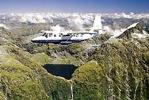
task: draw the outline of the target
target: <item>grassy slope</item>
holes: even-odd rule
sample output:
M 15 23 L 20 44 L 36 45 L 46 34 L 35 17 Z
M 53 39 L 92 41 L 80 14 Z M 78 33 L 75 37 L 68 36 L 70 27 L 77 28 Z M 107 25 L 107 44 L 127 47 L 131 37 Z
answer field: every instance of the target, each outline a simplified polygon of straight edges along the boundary
M 1 84 L 0 88 L 1 98 L 4 98 L 14 100 L 48 100 L 53 98 L 61 100 L 67 99 L 69 96 L 69 83 L 64 79 L 53 76 L 49 74 L 39 65 L 44 63 L 49 59 L 45 59 L 48 57 L 44 54 L 40 54 L 32 55 L 22 50 L 14 45 L 5 45 L 2 47 L 6 49 L 7 55 L 5 54 L 3 54 L 3 60 L 1 60 L 0 67 L 0 77 L 1 79 L 0 84 Z M 42 62 L 39 62 L 39 56 L 44 59 L 40 61 Z M 38 61 L 38 63 L 34 62 L 37 61 Z

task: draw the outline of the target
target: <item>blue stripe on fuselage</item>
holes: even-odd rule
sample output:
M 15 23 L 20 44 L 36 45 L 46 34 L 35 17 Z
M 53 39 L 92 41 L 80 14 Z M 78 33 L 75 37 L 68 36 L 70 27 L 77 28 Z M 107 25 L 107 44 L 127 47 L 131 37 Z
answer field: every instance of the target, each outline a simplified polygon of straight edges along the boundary
M 64 44 L 65 40 L 31 40 L 31 42 L 36 43 L 48 43 L 61 44 L 63 42 Z M 70 44 L 71 43 L 75 43 L 83 41 L 84 40 L 70 40 L 72 41 L 68 40 L 70 41 L 65 41 L 68 42 Z

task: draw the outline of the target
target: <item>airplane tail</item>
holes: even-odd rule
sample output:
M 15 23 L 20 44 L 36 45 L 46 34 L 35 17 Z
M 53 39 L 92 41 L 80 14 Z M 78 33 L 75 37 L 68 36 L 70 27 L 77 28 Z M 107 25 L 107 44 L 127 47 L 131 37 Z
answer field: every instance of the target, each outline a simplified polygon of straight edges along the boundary
M 101 16 L 97 15 L 99 16 L 96 15 L 94 21 L 92 29 L 89 31 L 94 32 L 96 32 L 100 34 L 102 33 L 102 27 Z

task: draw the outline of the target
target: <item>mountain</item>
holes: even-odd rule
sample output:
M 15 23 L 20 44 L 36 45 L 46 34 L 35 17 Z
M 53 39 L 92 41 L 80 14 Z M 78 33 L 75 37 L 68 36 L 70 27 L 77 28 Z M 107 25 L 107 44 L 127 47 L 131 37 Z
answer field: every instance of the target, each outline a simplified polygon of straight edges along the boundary
M 107 31 L 102 34 L 98 35 L 92 39 L 80 43 L 72 44 L 66 46 L 50 44 L 46 45 L 34 44 L 30 42 L 30 39 L 38 34 L 36 33 L 41 29 L 46 29 L 51 27 L 51 24 L 47 23 L 13 22 L 13 19 L 11 23 L 8 21 L 13 18 L 16 20 L 16 15 L 4 15 L 0 17 L 1 22 L 5 21 L 6 26 L 9 26 L 9 29 L 3 28 L 5 27 L 0 28 L 0 100 L 67 100 L 71 99 L 78 100 L 140 100 L 145 100 L 149 99 L 148 92 L 149 94 L 149 77 L 148 73 L 149 69 L 149 49 L 148 24 L 147 14 L 143 15 L 136 15 L 131 14 L 129 17 L 127 14 L 114 14 L 110 16 L 106 15 L 106 14 L 102 16 L 102 23 L 103 27 L 106 26 L 109 31 Z M 54 15 L 50 14 L 53 19 L 52 26 L 54 26 L 60 23 L 59 26 L 66 29 L 82 29 L 78 26 L 83 24 L 83 28 L 91 25 L 93 18 L 94 14 L 70 14 L 56 14 Z M 71 20 L 67 20 L 72 18 L 76 19 L 76 21 Z M 14 23 L 14 28 L 11 27 L 12 23 Z M 87 18 L 87 19 L 84 23 L 84 19 Z M 80 23 L 80 18 L 82 19 Z
M 25 51 L 17 46 L 13 44 L 9 44 L 1 45 L 0 54 L 1 58 L 0 62 L 1 76 L 1 98 L 6 99 L 13 99 L 17 100 L 22 99 L 26 100 L 27 99 L 46 99 L 44 100 L 52 99 L 50 100 L 57 99 L 69 99 L 71 95 L 70 89 L 70 85 L 73 84 L 73 91 L 74 99 L 79 99 L 83 100 L 90 99 L 114 99 L 118 98 L 120 99 L 124 98 L 128 99 L 136 99 L 134 98 L 140 99 L 144 98 L 145 99 L 149 98 L 147 94 L 148 94 L 148 71 L 149 52 L 148 54 L 149 44 L 148 46 L 149 39 L 140 41 L 134 40 L 133 42 L 129 40 L 121 40 L 113 41 L 110 43 L 105 43 L 101 45 L 101 47 L 87 51 L 83 49 L 81 45 L 78 47 L 74 45 L 70 45 L 69 47 L 53 47 L 52 49 L 50 44 L 50 48 L 44 48 L 43 46 L 35 50 L 37 53 L 30 54 L 29 52 Z M 71 79 L 68 80 L 57 76 L 52 75 L 45 70 L 41 65 L 50 64 L 52 63 L 63 64 L 76 64 L 78 67 L 74 72 Z M 43 48 L 43 51 L 39 50 Z
M 128 27 L 127 28 L 123 33 L 116 37 L 117 38 L 124 38 L 128 39 L 133 38 L 147 38 L 145 37 L 149 36 L 149 34 L 144 30 L 142 25 L 139 23 L 135 23 L 133 24 Z

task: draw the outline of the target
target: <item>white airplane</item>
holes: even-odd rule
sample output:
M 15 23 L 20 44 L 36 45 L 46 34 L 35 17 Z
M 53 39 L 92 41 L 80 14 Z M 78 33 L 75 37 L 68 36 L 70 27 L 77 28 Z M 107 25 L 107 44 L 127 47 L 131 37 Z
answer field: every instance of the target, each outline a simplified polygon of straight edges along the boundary
M 95 19 L 93 24 L 93 28 L 91 29 L 89 30 L 91 31 L 76 31 L 78 32 L 72 31 L 68 31 L 62 32 L 58 31 L 60 32 L 54 31 L 43 31 L 39 33 L 41 33 L 44 35 L 35 38 L 31 40 L 34 43 L 47 43 L 62 44 L 66 44 L 66 45 L 68 44 L 80 42 L 91 38 L 98 34 L 102 33 L 102 29 L 101 16 L 95 16 Z

